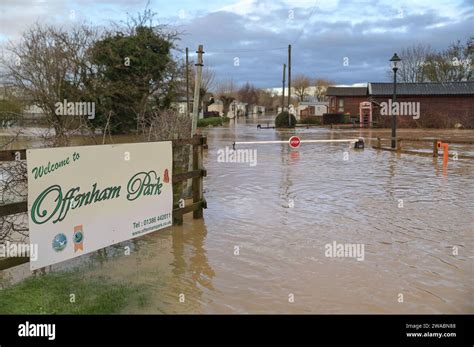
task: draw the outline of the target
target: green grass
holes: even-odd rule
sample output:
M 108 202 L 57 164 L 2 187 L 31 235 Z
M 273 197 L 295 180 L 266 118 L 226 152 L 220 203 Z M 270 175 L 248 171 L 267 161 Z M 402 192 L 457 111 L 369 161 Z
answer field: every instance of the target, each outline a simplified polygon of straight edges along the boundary
M 229 118 L 225 117 L 211 117 L 207 118 L 199 119 L 197 125 L 199 127 L 206 127 L 210 125 L 215 126 L 219 126 L 228 121 L 229 121 Z
M 146 303 L 146 298 L 137 286 L 118 284 L 113 284 L 102 278 L 92 278 L 84 279 L 74 272 L 62 272 L 60 273 L 51 273 L 31 278 L 11 287 L 0 290 L 0 314 L 100 314 L 119 313 L 133 302 L 143 307 Z M 70 294 L 75 294 L 75 303 L 70 302 Z

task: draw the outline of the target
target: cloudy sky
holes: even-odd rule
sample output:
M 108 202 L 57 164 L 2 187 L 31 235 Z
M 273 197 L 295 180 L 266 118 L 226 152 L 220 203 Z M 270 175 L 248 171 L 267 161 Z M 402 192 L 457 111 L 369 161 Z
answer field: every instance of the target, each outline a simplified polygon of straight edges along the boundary
M 443 49 L 456 40 L 466 41 L 470 36 L 474 36 L 474 0 L 257 0 L 150 0 L 150 8 L 158 14 L 159 22 L 175 27 L 184 33 L 179 44 L 183 48 L 188 46 L 193 53 L 199 43 L 204 45 L 204 63 L 214 68 L 217 79 L 232 79 L 239 83 L 250 82 L 261 87 L 275 87 L 280 85 L 282 64 L 286 62 L 288 43 L 293 46 L 292 75 L 305 74 L 313 78 L 328 78 L 340 84 L 387 80 L 388 59 L 404 47 L 419 43 L 431 45 L 434 49 Z M 147 0 L 0 0 L 0 44 L 18 39 L 25 28 L 35 21 L 65 26 L 84 21 L 105 27 L 110 21 L 120 21 L 125 19 L 128 13 L 134 14 L 144 10 Z

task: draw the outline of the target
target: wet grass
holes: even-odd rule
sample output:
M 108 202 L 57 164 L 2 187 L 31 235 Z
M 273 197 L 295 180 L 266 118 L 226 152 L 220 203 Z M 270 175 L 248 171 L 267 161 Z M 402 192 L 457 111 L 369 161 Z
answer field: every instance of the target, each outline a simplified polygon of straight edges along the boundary
M 102 314 L 119 313 L 129 305 L 143 307 L 147 301 L 143 289 L 138 286 L 112 283 L 106 279 L 94 277 L 88 278 L 82 278 L 76 272 L 62 272 L 60 273 L 51 273 L 31 278 L 11 287 L 0 290 L 0 314 Z
M 229 121 L 229 118 L 225 117 L 208 117 L 210 118 L 206 118 L 200 119 L 198 120 L 197 125 L 199 127 L 206 127 L 210 125 L 215 126 L 219 126 Z

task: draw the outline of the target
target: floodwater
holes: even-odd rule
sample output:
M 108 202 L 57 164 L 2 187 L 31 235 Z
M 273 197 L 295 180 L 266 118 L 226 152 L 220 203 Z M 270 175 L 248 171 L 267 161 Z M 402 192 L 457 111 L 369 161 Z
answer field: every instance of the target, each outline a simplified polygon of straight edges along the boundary
M 205 180 L 205 196 L 209 205 L 202 220 L 192 220 L 192 214 L 186 216 L 183 226 L 175 226 L 140 238 L 127 244 L 133 244 L 131 255 L 123 255 L 123 244 L 108 248 L 108 256 L 92 255 L 88 264 L 82 271 L 83 276 L 104 276 L 113 282 L 132 282 L 147 287 L 148 303 L 143 307 L 130 305 L 124 312 L 131 313 L 474 313 L 474 160 L 450 160 L 445 170 L 441 159 L 379 151 L 369 148 L 376 136 L 390 137 L 390 130 L 334 130 L 323 128 L 304 128 L 287 131 L 268 129 L 257 130 L 255 121 L 242 119 L 224 126 L 202 130 L 208 137 L 209 148 L 205 154 L 205 165 L 209 175 Z M 364 150 L 354 150 L 344 143 L 302 144 L 299 149 L 290 149 L 287 144 L 241 145 L 236 148 L 257 150 L 257 164 L 218 161 L 218 154 L 234 141 L 286 140 L 295 134 L 304 139 L 335 139 L 364 137 L 368 139 Z M 414 137 L 474 138 L 474 131 L 400 130 L 398 135 Z M 327 257 L 326 246 L 335 244 L 358 244 L 364 246 L 363 257 Z M 472 155 L 473 146 L 457 146 L 458 153 Z M 432 144 L 417 144 L 429 152 Z

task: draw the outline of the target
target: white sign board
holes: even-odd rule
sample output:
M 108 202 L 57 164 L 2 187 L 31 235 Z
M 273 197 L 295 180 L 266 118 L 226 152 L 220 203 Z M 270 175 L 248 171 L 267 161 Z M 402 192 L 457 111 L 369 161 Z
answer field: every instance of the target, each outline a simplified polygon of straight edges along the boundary
M 172 225 L 172 142 L 154 142 L 148 143 L 72 147 L 27 150 L 28 186 L 28 208 L 30 243 L 38 245 L 38 260 L 30 262 L 32 270 L 73 258 Z

